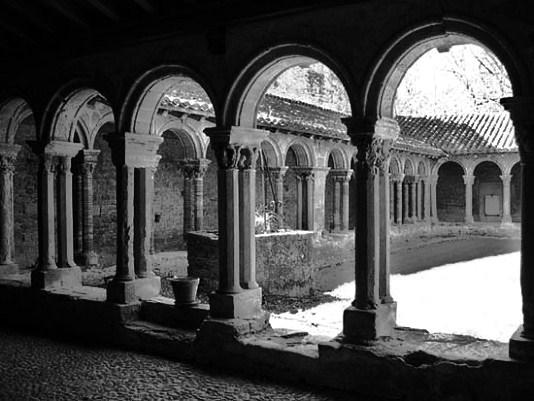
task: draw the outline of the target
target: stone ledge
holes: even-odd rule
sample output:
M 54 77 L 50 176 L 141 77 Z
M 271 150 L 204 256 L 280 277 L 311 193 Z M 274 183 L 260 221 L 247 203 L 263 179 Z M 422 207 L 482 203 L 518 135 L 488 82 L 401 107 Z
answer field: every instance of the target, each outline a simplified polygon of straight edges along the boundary
M 205 304 L 199 304 L 188 306 L 175 306 L 173 299 L 159 296 L 142 302 L 140 311 L 142 319 L 159 324 L 175 328 L 194 329 L 199 328 L 202 322 L 209 314 L 209 305 Z

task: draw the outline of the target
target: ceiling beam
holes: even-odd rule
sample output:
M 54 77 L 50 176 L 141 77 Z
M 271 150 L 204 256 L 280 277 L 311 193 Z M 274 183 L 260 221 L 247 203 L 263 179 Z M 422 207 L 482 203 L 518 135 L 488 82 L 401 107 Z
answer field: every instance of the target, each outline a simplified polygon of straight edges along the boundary
M 109 6 L 110 5 L 100 0 L 87 0 L 88 3 L 95 8 L 101 13 L 105 15 L 108 18 L 114 21 L 119 21 L 120 17 L 113 8 Z

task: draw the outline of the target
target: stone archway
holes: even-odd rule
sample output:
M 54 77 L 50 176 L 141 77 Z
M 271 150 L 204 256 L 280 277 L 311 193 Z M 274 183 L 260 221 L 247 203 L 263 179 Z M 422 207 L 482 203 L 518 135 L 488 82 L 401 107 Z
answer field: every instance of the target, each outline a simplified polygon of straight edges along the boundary
M 501 168 L 495 163 L 490 161 L 484 161 L 476 165 L 473 171 L 474 180 L 473 191 L 473 216 L 475 221 L 484 222 L 501 222 L 503 218 L 503 190 L 501 178 L 502 172 Z
M 439 221 L 450 222 L 461 222 L 465 221 L 465 206 L 466 202 L 465 195 L 465 186 L 463 178 L 465 171 L 459 163 L 452 161 L 447 161 L 440 166 L 438 170 L 438 175 L 436 192 L 437 214 Z

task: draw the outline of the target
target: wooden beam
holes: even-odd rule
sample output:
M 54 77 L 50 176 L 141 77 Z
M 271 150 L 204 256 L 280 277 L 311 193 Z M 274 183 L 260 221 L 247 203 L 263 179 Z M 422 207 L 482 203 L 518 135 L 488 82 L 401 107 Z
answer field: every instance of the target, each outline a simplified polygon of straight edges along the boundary
M 105 3 L 100 0 L 87 0 L 88 3 L 95 8 L 100 12 L 110 19 L 114 21 L 119 21 L 120 17 L 113 8 L 108 5 L 110 4 Z
M 147 12 L 151 14 L 156 14 L 156 10 L 152 3 L 151 4 L 150 0 L 134 0 L 135 3 L 141 8 Z
M 73 23 L 87 30 L 89 27 L 88 23 L 83 20 L 73 11 L 61 0 L 43 0 L 44 4 L 58 12 L 69 20 Z

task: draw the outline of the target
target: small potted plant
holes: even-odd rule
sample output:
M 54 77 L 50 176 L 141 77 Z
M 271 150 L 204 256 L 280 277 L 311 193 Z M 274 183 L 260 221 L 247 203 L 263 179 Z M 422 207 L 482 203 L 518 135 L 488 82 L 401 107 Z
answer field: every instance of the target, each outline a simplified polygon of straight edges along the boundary
M 197 296 L 197 292 L 200 279 L 197 277 L 188 277 L 190 276 L 182 277 L 173 276 L 168 278 L 172 288 L 175 300 L 175 306 L 182 306 L 195 305 L 199 303 Z

